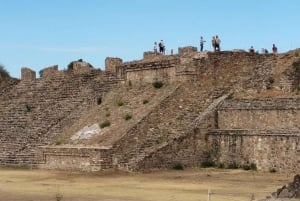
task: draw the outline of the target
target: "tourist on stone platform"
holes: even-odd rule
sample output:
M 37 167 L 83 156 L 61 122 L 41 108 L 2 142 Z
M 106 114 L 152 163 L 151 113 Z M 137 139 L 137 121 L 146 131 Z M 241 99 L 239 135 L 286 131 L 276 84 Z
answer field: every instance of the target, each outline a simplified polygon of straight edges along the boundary
M 219 37 L 217 36 L 219 35 L 216 35 L 215 40 L 215 51 L 220 51 L 221 50 L 220 45 L 221 41 Z
M 264 48 L 262 48 L 262 52 L 261 50 L 262 54 L 268 54 L 268 50 Z
M 254 53 L 255 51 L 252 45 L 249 49 L 250 54 L 251 53 Z
M 157 53 L 157 42 L 155 40 L 154 45 L 154 53 Z
M 273 44 L 272 49 L 273 53 L 276 54 L 277 52 L 277 48 L 275 44 Z
M 165 53 L 165 46 L 163 40 L 161 40 L 159 44 L 159 52 L 164 55 Z
M 216 40 L 214 35 L 212 38 L 212 46 L 214 50 L 215 52 L 216 50 Z
M 200 51 L 202 52 L 203 51 L 204 43 L 205 42 L 206 42 L 201 35 L 200 40 Z

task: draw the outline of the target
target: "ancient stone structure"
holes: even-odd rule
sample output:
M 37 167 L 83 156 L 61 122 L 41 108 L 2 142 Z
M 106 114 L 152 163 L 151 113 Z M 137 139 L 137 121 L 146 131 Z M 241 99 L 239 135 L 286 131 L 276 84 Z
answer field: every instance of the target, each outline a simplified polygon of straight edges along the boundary
M 124 62 L 119 58 L 107 58 L 105 62 L 105 71 L 97 70 L 80 62 L 74 64 L 72 69 L 60 72 L 56 65 L 41 70 L 41 78 L 36 78 L 34 70 L 23 68 L 21 81 L 0 89 L 0 134 L 0 164 L 30 165 L 48 169 L 70 169 L 86 171 L 96 171 L 101 169 L 114 168 L 129 170 L 143 170 L 151 168 L 168 168 L 178 164 L 186 166 L 199 166 L 204 162 L 209 161 L 227 166 L 234 164 L 240 166 L 251 163 L 255 164 L 259 170 L 268 171 L 272 169 L 283 172 L 294 172 L 299 169 L 299 155 L 300 133 L 299 129 L 300 102 L 298 98 L 262 99 L 232 99 L 232 95 L 249 92 L 257 94 L 274 89 L 291 94 L 291 89 L 296 89 L 293 63 L 300 59 L 292 52 L 283 55 L 263 54 L 252 54 L 240 51 L 210 52 L 198 52 L 195 47 L 180 47 L 177 55 L 163 55 L 145 51 L 143 60 Z M 142 88 L 158 81 L 163 82 L 165 87 L 176 86 L 165 92 L 165 96 L 158 101 L 139 119 L 133 120 L 129 127 L 125 127 L 121 134 L 111 133 L 107 136 L 113 139 L 107 147 L 90 141 L 88 146 L 72 144 L 62 133 L 73 125 L 88 111 L 98 108 L 99 100 L 105 100 L 107 94 L 123 86 Z M 108 112 L 110 101 L 102 107 L 102 113 Z M 140 94 L 127 92 L 131 99 Z M 110 128 L 105 128 L 104 132 L 109 132 Z
M 217 129 L 211 129 L 209 135 L 212 141 L 212 155 L 215 154 L 216 159 L 219 163 L 230 164 L 240 164 L 255 163 L 258 169 L 266 171 L 297 172 L 300 166 L 297 160 L 299 157 L 298 153 L 300 149 L 300 138 L 299 126 L 300 112 L 299 107 L 300 99 L 284 98 L 278 99 L 242 100 L 237 100 L 225 101 L 218 109 L 216 113 Z

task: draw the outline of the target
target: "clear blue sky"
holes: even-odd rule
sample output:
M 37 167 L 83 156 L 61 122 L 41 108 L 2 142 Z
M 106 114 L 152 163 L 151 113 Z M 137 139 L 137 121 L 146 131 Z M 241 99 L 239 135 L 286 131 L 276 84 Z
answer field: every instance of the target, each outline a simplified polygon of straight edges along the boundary
M 199 39 L 201 35 L 208 41 L 205 45 L 204 49 L 211 50 L 210 42 L 212 35 L 219 35 L 222 41 L 221 46 L 222 50 L 247 49 L 252 45 L 259 51 L 263 48 L 271 49 L 273 42 L 277 45 L 279 52 L 283 52 L 300 47 L 300 0 L 0 0 L 1 9 L 0 16 L 1 35 L 0 40 L 0 62 L 13 77 L 20 78 L 21 67 L 29 67 L 37 72 L 46 67 L 57 64 L 60 70 L 65 69 L 71 61 L 82 59 L 90 63 L 95 67 L 104 69 L 105 57 L 119 57 L 126 61 L 142 59 L 143 52 L 152 50 L 154 41 L 164 40 L 168 53 L 172 48 L 176 54 L 179 47 L 188 46 L 195 46 L 199 48 Z

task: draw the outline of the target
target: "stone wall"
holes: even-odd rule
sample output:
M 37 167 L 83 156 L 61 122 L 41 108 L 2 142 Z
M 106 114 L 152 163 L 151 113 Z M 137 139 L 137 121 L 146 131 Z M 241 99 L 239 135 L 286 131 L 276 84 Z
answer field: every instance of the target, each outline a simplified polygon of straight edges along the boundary
M 208 134 L 209 144 L 211 144 L 210 151 L 212 158 L 215 162 L 229 166 L 235 165 L 240 166 L 247 164 L 254 163 L 259 170 L 266 171 L 295 172 L 300 168 L 299 162 L 300 158 L 298 153 L 300 149 L 300 130 L 299 126 L 300 112 L 300 99 L 294 98 L 282 98 L 278 99 L 227 100 L 221 104 L 216 112 L 217 130 L 211 130 Z
M 214 130 L 209 133 L 209 138 L 212 145 L 210 152 L 212 157 L 218 164 L 222 164 L 226 166 L 241 166 L 252 163 L 256 165 L 258 170 L 263 171 L 273 171 L 294 173 L 298 172 L 300 166 L 299 162 L 300 158 L 299 154 L 300 148 L 300 131 L 278 130 Z
M 162 81 L 169 82 L 173 82 L 175 81 L 176 73 L 176 68 L 178 65 L 180 61 L 178 57 L 174 56 L 163 56 L 163 59 L 156 59 L 148 61 L 142 61 L 124 62 L 121 66 L 121 68 L 125 69 L 125 79 L 126 81 L 130 81 L 133 83 L 151 83 L 157 80 Z M 157 57 L 160 58 L 162 57 Z
M 40 77 L 52 77 L 57 76 L 59 72 L 58 69 L 58 65 L 55 65 L 48 67 L 41 70 L 40 73 Z
M 270 81 L 273 75 L 276 62 L 276 57 L 271 54 L 251 54 L 247 52 L 197 52 L 197 48 L 192 46 L 188 47 L 183 47 L 178 49 L 179 54 L 175 55 L 166 55 L 156 54 L 153 52 L 144 52 L 144 59 L 130 62 L 123 62 L 117 58 L 106 58 L 106 69 L 112 72 L 116 72 L 119 78 L 136 83 L 151 83 L 155 80 L 159 79 L 165 81 L 171 82 L 199 80 L 204 78 L 206 82 L 209 82 L 211 86 L 217 87 L 218 86 L 235 84 L 237 88 L 247 88 L 259 91 L 267 89 L 270 85 Z
M 112 163 L 111 150 L 110 148 L 98 147 L 62 147 L 58 146 L 54 147 L 46 146 L 48 147 L 40 147 L 38 150 L 37 157 L 39 162 L 38 167 L 44 169 L 69 170 L 75 170 L 88 172 L 95 171 L 103 170 L 107 169 L 112 168 Z
M 118 58 L 108 57 L 105 60 L 105 71 L 110 71 L 108 72 L 116 73 L 116 67 L 122 64 L 123 60 L 122 62 L 122 59 Z
M 227 101 L 223 103 L 220 107 L 218 111 L 218 127 L 221 129 L 281 129 L 294 129 L 300 130 L 300 99 L 293 99 L 289 98 L 287 99 L 272 99 L 250 100 L 237 100 Z
M 24 68 L 21 69 L 21 80 L 24 81 L 31 81 L 36 79 L 36 72 L 32 70 L 29 68 L 24 67 Z

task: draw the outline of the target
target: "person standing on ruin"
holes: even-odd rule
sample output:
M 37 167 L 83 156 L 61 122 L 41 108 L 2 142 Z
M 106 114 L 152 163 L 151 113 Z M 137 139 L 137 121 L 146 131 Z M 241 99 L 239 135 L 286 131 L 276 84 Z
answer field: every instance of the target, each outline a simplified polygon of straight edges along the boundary
M 219 35 L 216 35 L 215 40 L 215 51 L 220 51 L 221 50 L 220 45 L 221 41 L 219 37 L 217 36 Z
M 251 53 L 254 53 L 255 51 L 252 45 L 249 49 L 250 54 Z
M 204 43 L 205 42 L 206 42 L 201 35 L 200 40 L 200 51 L 202 52 L 203 51 Z
M 154 45 L 154 49 L 153 47 L 154 53 L 157 53 L 157 42 L 155 40 Z
M 165 46 L 163 40 L 161 40 L 159 44 L 159 52 L 164 55 L 165 53 Z
M 275 44 L 273 44 L 272 48 L 273 54 L 277 54 L 277 48 Z
M 216 51 L 216 40 L 214 35 L 212 38 L 212 46 L 214 51 Z

